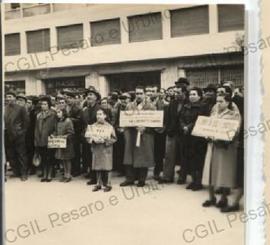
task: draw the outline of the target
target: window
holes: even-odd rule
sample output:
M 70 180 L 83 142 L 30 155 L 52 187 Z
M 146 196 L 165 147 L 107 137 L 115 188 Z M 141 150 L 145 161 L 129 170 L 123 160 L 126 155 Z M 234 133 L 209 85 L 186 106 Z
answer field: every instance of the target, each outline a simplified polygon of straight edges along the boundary
M 208 6 L 197 6 L 199 7 L 185 8 L 179 9 L 171 11 L 171 37 L 175 37 L 193 35 L 209 33 L 209 15 Z
M 218 24 L 219 32 L 230 31 L 236 30 L 240 30 L 244 29 L 244 5 L 218 5 Z
M 12 9 L 16 9 L 20 8 L 20 3 L 10 3 L 10 8 Z
M 25 94 L 25 82 L 24 80 L 21 80 L 17 81 L 5 81 L 4 85 L 5 87 L 5 91 L 13 91 L 17 94 L 21 94 L 19 93 Z
M 5 54 L 6 56 L 19 55 L 20 53 L 20 35 L 19 33 L 15 33 L 13 34 L 9 34 L 5 35 Z
M 50 30 L 48 29 L 41 29 L 43 30 L 30 31 L 26 32 L 27 36 L 27 52 L 30 53 L 41 52 L 50 51 Z
M 149 14 L 141 15 L 136 16 L 128 17 L 128 23 L 129 41 L 131 42 L 135 42 L 153 40 L 158 40 L 162 39 L 162 28 L 161 17 L 161 13 L 153 13 Z
M 77 25 L 73 25 L 61 27 L 57 27 L 58 48 L 59 49 L 68 49 L 82 47 L 83 43 L 83 25 L 81 24 L 75 24 Z
M 93 46 L 97 46 L 113 44 L 117 44 L 121 43 L 120 21 L 120 20 L 121 19 L 112 19 L 108 20 L 104 20 L 102 21 L 92 22 L 90 23 L 91 31 L 91 45 Z

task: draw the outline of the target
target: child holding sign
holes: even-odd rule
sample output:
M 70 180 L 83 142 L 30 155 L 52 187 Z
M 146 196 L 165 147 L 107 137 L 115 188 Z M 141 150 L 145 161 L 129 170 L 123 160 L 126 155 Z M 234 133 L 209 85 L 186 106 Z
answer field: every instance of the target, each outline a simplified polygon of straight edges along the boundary
M 56 126 L 56 130 L 51 137 L 61 137 L 66 139 L 66 147 L 64 148 L 57 148 L 55 154 L 55 158 L 62 161 L 64 169 L 64 176 L 62 180 L 61 181 L 66 183 L 71 181 L 71 161 L 74 157 L 74 146 L 72 140 L 72 136 L 74 135 L 74 131 L 73 124 L 70 118 L 67 117 L 67 113 L 66 109 L 58 109 L 57 112 L 57 118 L 58 118 Z
M 106 120 L 106 113 L 104 109 L 99 109 L 96 114 L 97 122 L 89 126 L 88 126 L 85 137 L 86 137 L 89 143 L 91 143 L 92 149 L 92 168 L 96 171 L 97 179 L 97 185 L 93 189 L 93 191 L 97 191 L 101 189 L 101 186 L 104 186 L 104 192 L 108 192 L 112 189 L 109 177 L 109 173 L 112 169 L 112 163 L 113 145 L 116 141 L 116 135 L 113 127 Z

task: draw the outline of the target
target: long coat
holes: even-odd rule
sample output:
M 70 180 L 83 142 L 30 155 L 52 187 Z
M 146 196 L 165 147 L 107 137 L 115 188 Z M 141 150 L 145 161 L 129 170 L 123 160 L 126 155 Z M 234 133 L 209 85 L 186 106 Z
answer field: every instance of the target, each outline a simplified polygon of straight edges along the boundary
M 104 124 L 98 123 L 99 122 L 94 123 L 94 126 L 101 128 L 106 128 L 109 132 L 110 130 L 110 139 L 106 140 L 106 143 L 98 143 L 98 144 L 93 141 L 91 145 L 92 153 L 92 169 L 95 170 L 104 170 L 108 171 L 112 170 L 113 162 L 113 143 L 115 143 L 117 139 L 116 138 L 115 130 L 114 129 L 106 120 Z
M 57 122 L 56 126 L 56 130 L 54 133 L 55 136 L 66 136 L 67 138 L 67 144 L 66 148 L 56 149 L 55 156 L 56 159 L 63 160 L 69 160 L 75 157 L 73 139 L 74 133 L 74 129 L 73 124 L 70 118 L 66 118 L 65 120 L 59 121 Z
M 125 145 L 124 162 L 123 160 L 124 165 L 131 165 L 136 168 L 145 167 L 150 167 L 154 166 L 154 130 L 150 128 L 146 128 L 141 137 L 140 147 L 136 147 L 137 129 L 131 127 L 129 128 L 125 128 L 124 134 L 125 138 Z M 142 110 L 155 110 L 155 106 L 148 102 L 142 102 Z M 138 110 L 136 102 L 132 102 L 127 105 L 126 110 Z
M 208 143 L 207 151 L 205 160 L 202 183 L 205 185 L 211 185 L 217 187 L 225 187 L 232 188 L 236 186 L 237 176 L 237 146 L 238 140 L 236 136 L 233 141 L 228 143 L 221 141 L 216 141 Z M 241 118 L 240 114 L 238 110 L 233 110 L 227 109 L 220 114 L 215 108 L 211 113 L 211 117 L 216 117 L 222 119 L 227 119 L 239 121 L 239 126 L 240 124 Z
M 202 172 L 203 169 L 204 159 L 206 151 L 206 145 L 207 143 L 205 139 L 203 138 L 191 135 L 194 126 L 199 115 L 204 115 L 204 106 L 201 101 L 194 103 L 188 103 L 184 105 L 179 115 L 180 132 L 183 146 L 182 159 L 182 165 L 185 169 L 188 175 L 197 171 Z M 185 135 L 183 130 L 184 126 L 188 128 L 188 131 Z
M 37 115 L 37 117 L 35 125 L 35 146 L 38 147 L 47 147 L 48 143 L 48 137 L 55 131 L 56 119 L 56 113 L 51 109 L 44 114 L 44 112 L 39 112 Z
M 27 112 L 25 108 L 21 106 L 16 104 L 11 104 L 13 105 L 7 105 L 5 108 L 5 118 L 4 116 L 5 122 L 5 131 L 9 141 L 11 142 L 15 141 L 19 137 L 23 137 L 24 139 L 29 123 L 29 118 L 27 114 Z

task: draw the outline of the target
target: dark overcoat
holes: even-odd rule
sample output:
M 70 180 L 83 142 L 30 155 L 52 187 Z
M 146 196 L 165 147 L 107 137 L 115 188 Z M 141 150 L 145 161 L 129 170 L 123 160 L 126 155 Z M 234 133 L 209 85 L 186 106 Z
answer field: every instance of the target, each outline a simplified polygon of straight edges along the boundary
M 56 121 L 56 112 L 51 109 L 46 112 L 47 113 L 41 112 L 40 111 L 37 115 L 37 117 L 35 125 L 35 146 L 38 147 L 47 147 L 48 143 L 48 137 L 55 131 Z

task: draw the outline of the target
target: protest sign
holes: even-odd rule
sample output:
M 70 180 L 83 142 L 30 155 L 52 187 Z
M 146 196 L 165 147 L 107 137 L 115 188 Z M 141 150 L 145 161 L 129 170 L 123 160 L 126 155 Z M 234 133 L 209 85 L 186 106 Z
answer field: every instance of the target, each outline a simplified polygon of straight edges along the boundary
M 121 111 L 120 114 L 120 127 L 163 127 L 163 122 L 164 112 L 162 111 L 144 110 L 146 111 L 139 110 L 135 110 L 133 111 Z
M 54 136 L 56 137 L 48 137 L 48 148 L 66 148 L 66 144 L 67 142 L 66 137 L 58 136 Z
M 212 118 L 214 117 L 199 116 L 193 129 L 192 134 L 192 135 L 201 137 L 210 138 L 217 140 L 232 141 L 239 127 L 239 121 L 235 120 L 224 119 Z
M 88 125 L 85 135 L 86 138 L 96 138 L 109 139 L 111 136 L 111 128 L 103 125 L 94 124 L 92 125 Z

